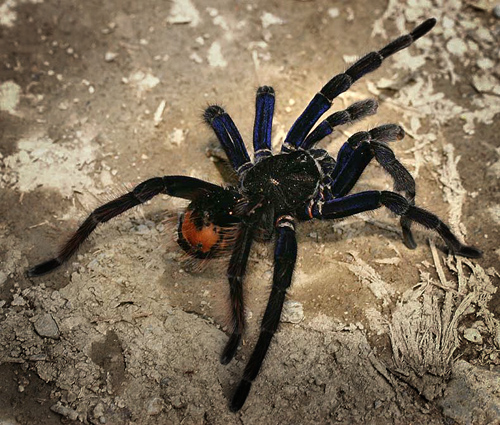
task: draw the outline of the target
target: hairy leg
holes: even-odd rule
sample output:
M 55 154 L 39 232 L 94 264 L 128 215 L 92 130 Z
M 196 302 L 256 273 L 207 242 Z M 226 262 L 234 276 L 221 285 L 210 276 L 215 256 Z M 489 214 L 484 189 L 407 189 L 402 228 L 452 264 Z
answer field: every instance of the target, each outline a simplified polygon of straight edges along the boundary
M 311 149 L 320 141 L 333 132 L 334 128 L 341 125 L 350 124 L 365 117 L 375 114 L 377 112 L 378 104 L 375 100 L 371 99 L 360 101 L 351 105 L 345 110 L 335 112 L 335 113 L 329 116 L 316 127 L 299 146 L 301 148 L 307 150 Z
M 240 174 L 252 166 L 247 150 L 240 134 L 236 126 L 230 116 L 219 106 L 215 105 L 211 105 L 204 111 L 204 120 L 214 131 L 235 171 Z
M 295 122 L 288 133 L 282 147 L 283 152 L 295 149 L 302 143 L 320 117 L 329 109 L 334 99 L 339 95 L 347 90 L 359 79 L 365 75 L 378 69 L 381 65 L 384 59 L 401 50 L 408 47 L 416 40 L 424 35 L 434 27 L 436 20 L 432 18 L 425 21 L 408 34 L 399 37 L 391 42 L 379 51 L 374 51 L 364 56 L 352 65 L 344 72 L 333 77 L 313 98 L 304 111 Z
M 254 234 L 254 223 L 248 223 L 247 225 L 243 225 L 241 230 L 237 237 L 229 263 L 227 273 L 230 290 L 230 311 L 231 317 L 232 333 L 224 349 L 220 360 L 222 364 L 228 364 L 233 358 L 239 345 L 245 326 L 244 296 L 243 281 L 247 265 Z
M 457 255 L 472 258 L 478 258 L 482 256 L 482 252 L 474 247 L 465 245 L 460 242 L 445 223 L 434 214 L 423 209 L 415 206 L 404 197 L 394 192 L 386 191 L 365 191 L 325 202 L 314 202 L 304 213 L 305 216 L 323 219 L 335 219 L 350 216 L 358 213 L 377 209 L 384 206 L 391 210 L 394 213 L 411 221 L 420 224 L 429 229 L 437 232 L 447 245 L 451 252 Z
M 152 178 L 141 183 L 135 187 L 132 191 L 117 198 L 95 209 L 85 220 L 71 237 L 62 247 L 56 257 L 28 269 L 27 274 L 30 277 L 39 276 L 52 271 L 67 261 L 73 255 L 99 224 L 104 223 L 128 210 L 149 200 L 161 193 L 186 199 L 193 200 L 198 196 L 203 193 L 215 191 L 224 191 L 221 187 L 195 178 L 180 176 L 165 176 Z
M 272 155 L 271 136 L 272 124 L 275 100 L 275 93 L 273 88 L 268 86 L 258 87 L 256 99 L 256 110 L 254 127 L 253 142 L 255 162 Z
M 291 284 L 292 277 L 297 255 L 297 244 L 293 219 L 289 216 L 282 216 L 277 221 L 276 225 L 277 237 L 274 256 L 274 269 L 273 282 L 270 296 L 261 324 L 261 328 L 259 337 L 253 352 L 245 368 L 243 376 L 235 392 L 230 405 L 230 409 L 235 412 L 241 409 L 245 402 L 250 391 L 253 382 L 257 376 L 267 353 L 272 339 L 278 327 L 287 290 Z

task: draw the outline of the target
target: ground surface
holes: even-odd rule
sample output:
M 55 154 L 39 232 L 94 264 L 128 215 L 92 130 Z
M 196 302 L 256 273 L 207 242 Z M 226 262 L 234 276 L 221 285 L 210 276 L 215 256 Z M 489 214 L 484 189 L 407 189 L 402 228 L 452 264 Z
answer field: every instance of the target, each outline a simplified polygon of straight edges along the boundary
M 0 424 L 102 423 L 115 424 L 342 423 L 493 424 L 500 416 L 498 379 L 500 343 L 498 277 L 500 258 L 500 154 L 498 42 L 500 27 L 487 2 L 413 0 L 406 2 L 374 0 L 368 9 L 363 1 L 230 2 L 189 0 L 128 2 L 6 0 L 0 8 Z M 296 324 L 283 323 L 243 411 L 233 415 L 226 406 L 253 345 L 270 284 L 272 249 L 258 243 L 251 254 L 247 284 L 249 329 L 243 348 L 228 367 L 217 361 L 227 337 L 224 331 L 226 289 L 224 259 L 199 270 L 188 264 L 174 242 L 172 221 L 184 203 L 163 197 L 102 227 L 67 267 L 32 281 L 23 276 L 27 267 L 48 258 L 89 211 L 134 184 L 152 176 L 181 173 L 221 183 L 221 176 L 204 152 L 215 137 L 201 123 L 200 114 L 208 103 L 223 103 L 250 143 L 255 88 L 271 84 L 278 93 L 272 143 L 279 145 L 291 124 L 320 86 L 358 56 L 379 47 L 432 15 L 439 19 L 435 30 L 407 51 L 400 52 L 342 96 L 334 105 L 338 110 L 362 98 L 375 97 L 380 103 L 378 115 L 335 133 L 322 144 L 334 153 L 349 134 L 387 122 L 402 124 L 408 135 L 393 148 L 417 180 L 417 203 L 441 215 L 461 238 L 485 251 L 483 260 L 469 262 L 448 258 L 426 241 L 430 235 L 439 248 L 443 243 L 421 229 L 416 231 L 419 248 L 411 252 L 402 245 L 396 219 L 383 211 L 339 222 L 307 223 L 299 226 L 299 258 L 290 300 L 300 303 L 303 313 Z M 391 183 L 379 166 L 371 165 L 356 189 L 390 189 Z

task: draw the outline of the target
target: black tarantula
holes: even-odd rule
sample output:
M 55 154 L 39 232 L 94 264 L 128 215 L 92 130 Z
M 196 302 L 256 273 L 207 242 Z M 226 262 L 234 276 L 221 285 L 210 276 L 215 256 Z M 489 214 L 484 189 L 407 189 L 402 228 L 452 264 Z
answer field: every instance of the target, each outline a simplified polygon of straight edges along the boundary
M 213 129 L 238 177 L 238 184 L 233 187 L 223 187 L 194 178 L 183 176 L 154 177 L 141 183 L 130 192 L 98 208 L 91 213 L 55 257 L 28 270 L 28 277 L 39 276 L 55 269 L 68 260 L 97 226 L 159 194 L 166 194 L 191 201 L 178 221 L 178 243 L 191 257 L 212 258 L 231 251 L 227 274 L 229 282 L 232 333 L 221 355 L 221 362 L 226 365 L 234 357 L 245 328 L 243 282 L 250 250 L 254 238 L 275 239 L 273 283 L 267 306 L 262 319 L 259 338 L 230 404 L 232 412 L 241 409 L 257 376 L 278 326 L 287 290 L 291 284 L 297 253 L 295 230 L 296 222 L 314 219 L 338 219 L 384 206 L 399 216 L 404 244 L 411 249 L 417 247 L 410 229 L 413 221 L 437 232 L 453 254 L 474 258 L 481 257 L 481 250 L 461 244 L 446 224 L 435 215 L 414 205 L 415 181 L 385 142 L 403 139 L 404 131 L 399 125 L 388 124 L 354 134 L 340 149 L 335 161 L 326 150 L 315 148 L 317 143 L 331 133 L 336 126 L 347 124 L 376 112 L 377 104 L 373 99 L 356 102 L 343 111 L 333 113 L 312 130 L 319 118 L 331 107 L 332 101 L 364 75 L 377 69 L 387 57 L 409 46 L 433 28 L 436 19 L 428 19 L 408 34 L 399 37 L 378 51 L 368 53 L 342 73 L 333 77 L 315 96 L 290 129 L 278 154 L 273 155 L 271 147 L 271 133 L 275 99 L 274 89 L 266 86 L 257 89 L 255 123 L 253 136 L 254 158 L 252 162 L 238 130 L 229 115 L 219 106 L 209 106 L 204 113 L 205 122 Z M 394 191 L 366 191 L 348 195 L 373 157 L 394 180 Z

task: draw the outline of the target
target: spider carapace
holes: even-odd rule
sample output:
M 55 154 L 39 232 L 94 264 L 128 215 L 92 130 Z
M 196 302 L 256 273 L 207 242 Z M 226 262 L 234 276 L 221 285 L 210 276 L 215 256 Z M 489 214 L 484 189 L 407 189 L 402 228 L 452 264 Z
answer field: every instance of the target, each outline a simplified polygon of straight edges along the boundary
M 328 116 L 313 129 L 321 117 L 331 106 L 334 99 L 364 75 L 377 69 L 387 57 L 409 46 L 433 28 L 436 19 L 428 19 L 408 34 L 398 37 L 380 50 L 367 53 L 344 72 L 333 77 L 314 97 L 290 129 L 278 154 L 272 154 L 271 134 L 275 100 L 274 90 L 269 86 L 260 87 L 257 91 L 253 141 L 254 157 L 252 162 L 239 132 L 229 115 L 220 106 L 210 105 L 204 113 L 205 122 L 214 130 L 239 181 L 234 186 L 224 187 L 191 177 L 179 176 L 154 177 L 140 184 L 130 192 L 98 208 L 91 213 L 55 257 L 28 270 L 28 276 L 38 276 L 53 270 L 68 260 L 97 226 L 159 194 L 166 194 L 191 201 L 178 223 L 178 243 L 185 251 L 196 258 L 207 258 L 230 253 L 227 275 L 229 283 L 229 298 L 232 332 L 221 356 L 221 362 L 226 365 L 235 355 L 245 328 L 243 281 L 253 240 L 274 240 L 274 270 L 269 300 L 262 319 L 259 337 L 230 403 L 230 410 L 238 411 L 243 405 L 258 374 L 278 326 L 287 290 L 291 284 L 297 253 L 296 222 L 314 219 L 337 219 L 384 206 L 400 217 L 403 243 L 413 250 L 416 246 L 410 226 L 415 222 L 438 233 L 453 254 L 474 258 L 481 257 L 481 251 L 461 243 L 443 221 L 430 212 L 415 206 L 415 181 L 409 172 L 396 158 L 388 143 L 405 137 L 403 129 L 396 124 L 387 124 L 356 133 L 347 139 L 335 158 L 315 145 L 327 136 L 338 126 L 351 123 L 377 112 L 377 101 L 369 99 L 357 102 Z M 394 181 L 394 191 L 370 190 L 349 194 L 365 169 L 374 158 Z

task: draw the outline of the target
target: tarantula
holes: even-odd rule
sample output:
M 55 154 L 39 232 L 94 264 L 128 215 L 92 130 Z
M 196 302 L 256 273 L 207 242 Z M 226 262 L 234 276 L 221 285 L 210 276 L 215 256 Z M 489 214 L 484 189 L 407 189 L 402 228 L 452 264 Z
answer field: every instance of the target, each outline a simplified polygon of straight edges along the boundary
M 178 221 L 178 244 L 190 255 L 197 258 L 211 258 L 231 252 L 227 273 L 229 284 L 232 332 L 221 356 L 221 362 L 227 365 L 235 355 L 245 328 L 243 285 L 249 254 L 254 239 L 275 240 L 272 288 L 262 320 L 259 338 L 230 404 L 232 412 L 241 409 L 257 376 L 278 326 L 287 291 L 291 284 L 297 253 L 296 222 L 314 219 L 338 219 L 384 206 L 400 217 L 404 244 L 411 249 L 417 247 L 410 228 L 413 221 L 437 232 L 453 254 L 474 258 L 481 257 L 481 250 L 463 245 L 444 222 L 435 215 L 414 205 L 415 181 L 386 143 L 403 138 L 404 132 L 400 125 L 388 124 L 353 134 L 341 148 L 335 161 L 325 150 L 314 147 L 337 127 L 376 113 L 377 103 L 373 100 L 358 101 L 342 111 L 333 113 L 312 130 L 317 121 L 331 106 L 334 99 L 364 75 L 377 69 L 387 57 L 409 46 L 433 28 L 437 20 L 429 18 L 408 34 L 400 36 L 378 51 L 368 53 L 342 73 L 333 77 L 315 96 L 290 129 L 278 154 L 272 155 L 271 135 L 275 98 L 274 90 L 266 85 L 257 90 L 255 123 L 253 136 L 254 158 L 252 162 L 239 132 L 229 115 L 219 106 L 211 105 L 204 112 L 205 122 L 213 129 L 238 177 L 237 186 L 223 187 L 191 177 L 181 176 L 154 177 L 141 183 L 130 192 L 94 210 L 85 220 L 55 257 L 28 270 L 28 277 L 39 276 L 55 269 L 68 260 L 97 226 L 159 194 L 166 194 L 191 201 Z M 373 157 L 394 180 L 394 191 L 366 191 L 348 195 Z

